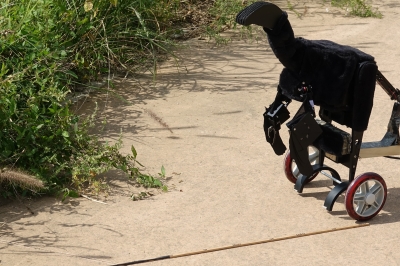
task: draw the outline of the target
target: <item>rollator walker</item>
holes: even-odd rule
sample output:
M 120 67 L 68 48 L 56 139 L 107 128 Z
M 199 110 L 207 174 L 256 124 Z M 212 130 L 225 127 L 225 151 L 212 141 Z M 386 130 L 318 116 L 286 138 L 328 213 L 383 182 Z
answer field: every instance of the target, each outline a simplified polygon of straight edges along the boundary
M 331 211 L 336 200 L 345 191 L 345 206 L 349 216 L 359 221 L 368 220 L 377 215 L 384 205 L 387 197 L 387 189 L 384 179 L 376 173 L 368 172 L 355 177 L 358 159 L 361 158 L 400 155 L 400 138 L 399 134 L 400 116 L 400 91 L 392 86 L 379 70 L 373 57 L 355 48 L 338 44 L 325 40 L 308 40 L 295 37 L 286 12 L 275 5 L 267 2 L 256 2 L 242 10 L 236 17 L 236 23 L 247 26 L 253 24 L 263 27 L 272 50 L 284 67 L 281 72 L 275 100 L 264 112 L 264 129 L 266 138 L 277 155 L 283 155 L 286 149 L 279 134 L 280 127 L 291 117 L 287 108 L 292 100 L 301 101 L 302 105 L 293 118 L 286 125 L 289 129 L 289 149 L 286 153 L 284 161 L 284 171 L 288 180 L 292 182 L 296 191 L 302 193 L 305 185 L 311 181 L 320 173 L 333 180 L 334 187 L 329 193 L 324 203 L 326 210 Z M 394 102 L 393 109 L 386 133 L 381 141 L 362 143 L 363 133 L 367 128 L 372 108 L 376 82 L 378 83 Z M 337 171 L 323 163 L 326 158 L 349 169 L 348 181 L 342 180 Z M 351 129 L 351 134 L 334 126 L 332 121 Z M 314 109 L 315 104 L 320 106 L 318 119 Z

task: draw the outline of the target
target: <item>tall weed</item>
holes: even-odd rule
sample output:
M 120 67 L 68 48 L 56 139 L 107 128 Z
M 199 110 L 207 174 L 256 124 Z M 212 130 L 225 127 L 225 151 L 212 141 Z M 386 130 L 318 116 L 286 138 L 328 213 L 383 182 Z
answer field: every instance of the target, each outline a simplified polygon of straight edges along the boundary
M 174 0 L 156 1 L 145 0 L 129 1 L 105 0 L 92 1 L 88 0 L 7 0 L 0 4 L 0 125 L 0 167 L 23 169 L 44 181 L 48 190 L 58 190 L 67 185 L 73 185 L 79 189 L 82 184 L 89 183 L 93 176 L 113 168 L 121 169 L 143 183 L 143 178 L 147 180 L 148 176 L 141 174 L 137 167 L 136 155 L 123 156 L 119 152 L 120 143 L 99 145 L 100 141 L 94 135 L 89 135 L 88 130 L 93 123 L 92 118 L 84 119 L 72 113 L 66 95 L 78 85 L 85 83 L 113 70 L 118 69 L 133 71 L 153 66 L 156 61 L 158 52 L 167 51 L 170 43 L 166 37 L 168 32 L 163 29 L 170 18 L 163 13 L 172 14 L 178 2 Z M 147 186 L 163 187 L 160 181 L 146 183 Z M 8 191 L 7 186 L 3 184 L 1 191 Z M 159 14 L 163 19 L 158 19 Z

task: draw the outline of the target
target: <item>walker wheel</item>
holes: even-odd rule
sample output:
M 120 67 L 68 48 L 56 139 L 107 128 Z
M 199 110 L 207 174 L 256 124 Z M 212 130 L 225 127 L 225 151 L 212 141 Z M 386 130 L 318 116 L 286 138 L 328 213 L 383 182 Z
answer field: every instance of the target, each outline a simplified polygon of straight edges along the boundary
M 363 174 L 359 176 L 351 182 L 347 190 L 345 198 L 345 204 L 348 215 L 358 221 L 363 221 L 368 220 L 372 218 L 377 215 L 384 205 L 387 197 L 387 188 L 384 180 L 381 176 L 377 174 L 372 172 L 368 172 Z
M 284 161 L 284 171 L 287 178 L 290 182 L 295 183 L 296 183 L 297 179 L 301 174 L 294 159 L 292 159 L 290 155 L 290 151 L 289 149 L 285 156 Z M 320 154 L 318 149 L 313 146 L 309 146 L 308 148 L 309 156 L 309 160 L 312 166 L 313 165 L 318 164 Z M 318 174 L 318 172 L 317 172 L 307 179 L 306 183 L 308 183 L 314 179 Z

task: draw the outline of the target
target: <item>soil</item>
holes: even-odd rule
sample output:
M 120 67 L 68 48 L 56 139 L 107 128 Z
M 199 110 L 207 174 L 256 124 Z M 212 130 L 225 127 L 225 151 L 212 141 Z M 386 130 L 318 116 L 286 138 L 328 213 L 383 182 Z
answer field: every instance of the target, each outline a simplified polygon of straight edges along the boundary
M 108 122 L 102 134 L 106 140 L 116 140 L 122 131 L 124 144 L 123 151 L 128 153 L 132 144 L 137 148 L 139 161 L 147 167 L 144 171 L 157 174 L 164 165 L 170 189 L 168 193 L 153 191 L 154 196 L 140 201 L 132 201 L 129 196 L 139 190 L 119 172 L 113 171 L 105 176 L 111 190 L 110 195 L 99 202 L 83 197 L 62 202 L 54 198 L 0 203 L 0 265 L 105 265 L 190 252 L 350 226 L 360 224 L 349 217 L 344 206 L 344 196 L 339 197 L 331 213 L 321 208 L 328 193 L 332 188 L 332 181 L 320 175 L 307 185 L 302 194 L 295 192 L 292 184 L 286 179 L 282 168 L 283 156 L 276 156 L 265 140 L 262 124 L 264 108 L 273 101 L 282 66 L 273 54 L 261 32 L 258 39 L 243 40 L 234 32 L 226 32 L 233 42 L 226 46 L 217 46 L 204 40 L 193 39 L 185 42 L 185 48 L 178 51 L 179 66 L 173 58 L 161 65 L 156 81 L 150 73 L 133 79 L 124 79 L 116 83 L 118 92 L 126 101 L 115 98 L 98 99 L 100 110 Z M 376 172 L 384 178 L 388 188 L 388 198 L 382 211 L 364 227 L 209 253 L 149 263 L 147 265 L 375 265 L 399 265 L 400 211 L 398 201 L 400 197 L 399 161 L 380 157 L 359 160 L 357 175 L 366 172 Z M 287 9 L 295 35 L 310 39 L 326 39 L 358 48 L 374 56 L 380 70 L 394 86 L 400 83 L 400 77 L 396 71 L 400 66 L 398 19 L 400 11 L 400 2 L 393 0 L 383 0 L 378 3 L 384 19 L 348 17 L 341 10 L 313 2 L 307 3 L 307 13 L 301 17 Z M 379 141 L 385 134 L 393 103 L 382 89 L 377 87 L 374 99 L 374 106 L 364 141 Z M 93 100 L 82 105 L 80 112 L 91 111 L 94 105 Z M 343 177 L 347 176 L 347 168 L 330 163 Z M 288 106 L 293 115 L 300 104 L 295 102 Z M 288 133 L 284 129 L 280 131 L 284 142 L 288 143 Z M 287 7 L 287 1 L 274 1 L 283 8 Z

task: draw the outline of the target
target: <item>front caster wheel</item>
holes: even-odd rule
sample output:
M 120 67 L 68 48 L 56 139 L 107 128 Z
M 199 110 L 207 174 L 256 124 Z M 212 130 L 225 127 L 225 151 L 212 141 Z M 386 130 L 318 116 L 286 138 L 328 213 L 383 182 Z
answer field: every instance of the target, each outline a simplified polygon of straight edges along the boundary
M 295 184 L 298 178 L 301 174 L 294 159 L 291 158 L 290 153 L 290 149 L 286 154 L 284 160 L 284 171 L 286 176 L 289 181 Z M 309 156 L 309 160 L 312 166 L 319 163 L 319 158 L 320 154 L 318 149 L 313 146 L 309 146 L 308 148 Z M 318 174 L 318 172 L 317 172 L 307 179 L 306 183 L 308 183 L 314 179 Z
M 372 218 L 377 215 L 384 205 L 387 197 L 387 188 L 384 179 L 376 173 L 369 172 L 363 174 L 359 176 L 351 182 L 347 190 L 345 198 L 345 204 L 348 215 L 358 221 L 363 221 L 368 220 Z

